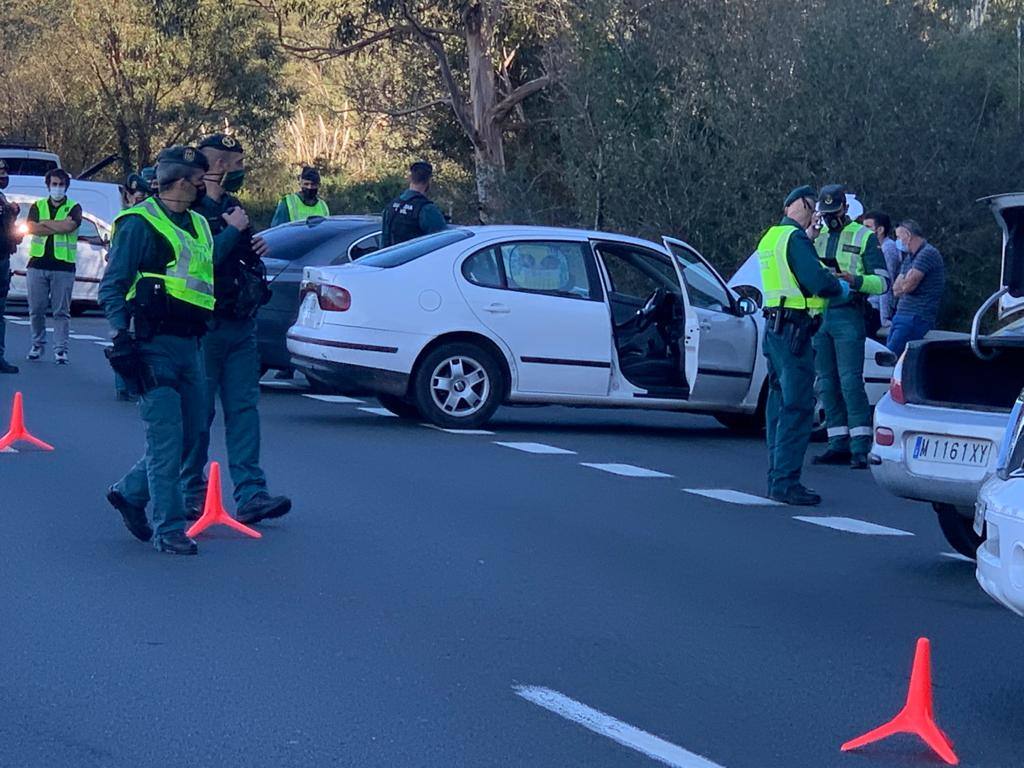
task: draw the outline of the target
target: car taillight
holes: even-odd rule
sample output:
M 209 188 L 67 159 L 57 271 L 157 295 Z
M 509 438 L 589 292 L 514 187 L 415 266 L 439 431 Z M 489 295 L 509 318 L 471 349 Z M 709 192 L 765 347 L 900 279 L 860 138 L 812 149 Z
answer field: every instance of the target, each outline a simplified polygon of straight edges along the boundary
M 349 291 L 341 287 L 328 285 L 319 285 L 317 293 L 320 308 L 326 311 L 336 311 L 340 312 L 349 310 L 351 306 L 351 295 Z
M 895 441 L 894 432 L 888 428 L 881 427 L 875 429 L 875 443 L 880 446 L 887 447 L 893 445 Z
M 890 395 L 893 401 L 899 404 L 906 404 L 906 399 L 902 382 L 903 366 L 906 353 L 904 352 L 900 357 L 894 369 L 889 388 Z

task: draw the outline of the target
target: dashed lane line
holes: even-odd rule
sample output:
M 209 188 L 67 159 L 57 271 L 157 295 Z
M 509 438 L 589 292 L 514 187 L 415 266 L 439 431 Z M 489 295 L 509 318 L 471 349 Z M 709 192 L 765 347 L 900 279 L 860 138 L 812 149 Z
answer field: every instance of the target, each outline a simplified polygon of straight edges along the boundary
M 69 338 L 77 340 L 98 341 L 102 341 L 101 337 L 96 336 L 88 334 L 69 333 Z
M 513 442 L 495 441 L 495 444 L 501 446 L 531 454 L 546 455 L 575 455 L 577 452 L 537 442 Z
M 93 343 L 99 346 L 104 347 L 112 347 L 113 343 L 112 342 L 102 341 L 94 341 Z
M 673 477 L 672 475 L 628 464 L 608 463 L 590 463 L 582 462 L 581 465 L 609 473 L 621 476 L 644 478 L 669 478 Z
M 738 505 L 753 506 L 780 506 L 780 503 L 770 499 L 730 489 L 704 489 L 688 488 L 683 490 L 688 493 Z
M 384 408 L 368 407 L 363 407 L 358 409 L 358 410 L 378 416 L 397 418 L 397 415 Z
M 973 565 L 977 561 L 962 554 L 954 552 L 942 552 L 940 556 L 953 560 L 969 563 Z
M 329 403 L 356 404 L 361 404 L 365 401 L 358 399 L 341 395 L 333 395 L 311 394 L 306 394 L 302 395 L 307 398 Z
M 795 516 L 794 519 L 805 522 L 846 532 L 864 535 L 889 536 L 913 536 L 914 534 L 910 532 L 848 517 L 827 517 Z
M 423 423 L 421 426 L 449 434 L 462 435 L 493 436 L 495 433 L 491 431 L 480 429 L 466 429 L 444 428 L 433 424 Z
M 676 768 L 723 768 L 719 764 L 622 721 L 549 688 L 533 686 L 514 686 L 513 691 L 520 697 L 566 719 L 576 723 L 593 732 L 669 766 Z

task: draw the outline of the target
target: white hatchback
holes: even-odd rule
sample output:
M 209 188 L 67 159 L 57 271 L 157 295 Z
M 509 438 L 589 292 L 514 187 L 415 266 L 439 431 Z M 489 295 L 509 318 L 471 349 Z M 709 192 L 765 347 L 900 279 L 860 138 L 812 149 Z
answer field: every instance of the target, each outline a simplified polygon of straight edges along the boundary
M 695 248 L 668 237 L 659 244 L 636 238 L 593 231 L 521 226 L 453 228 L 374 253 L 351 265 L 305 269 L 297 323 L 287 332 L 292 364 L 309 378 L 341 391 L 372 390 L 386 408 L 404 417 L 422 417 L 443 427 L 468 428 L 484 425 L 501 403 L 634 407 L 709 413 L 735 429 L 757 431 L 763 423 L 766 365 L 760 352 L 763 319 L 756 302 L 733 291 Z M 892 368 L 873 361 L 864 375 L 887 381 Z

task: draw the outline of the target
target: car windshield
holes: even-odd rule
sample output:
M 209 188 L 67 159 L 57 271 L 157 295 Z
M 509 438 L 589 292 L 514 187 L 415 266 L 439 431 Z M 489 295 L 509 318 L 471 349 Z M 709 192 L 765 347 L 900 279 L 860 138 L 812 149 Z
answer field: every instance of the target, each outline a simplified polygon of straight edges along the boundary
M 429 253 L 473 236 L 472 232 L 462 229 L 449 229 L 438 233 L 417 238 L 376 252 L 360 259 L 359 264 L 376 267 L 389 268 L 408 263 Z
M 269 248 L 268 257 L 287 261 L 293 261 L 303 258 L 304 256 L 333 238 L 346 233 L 346 229 L 321 223 L 310 226 L 290 226 L 280 227 L 264 232 L 262 236 Z

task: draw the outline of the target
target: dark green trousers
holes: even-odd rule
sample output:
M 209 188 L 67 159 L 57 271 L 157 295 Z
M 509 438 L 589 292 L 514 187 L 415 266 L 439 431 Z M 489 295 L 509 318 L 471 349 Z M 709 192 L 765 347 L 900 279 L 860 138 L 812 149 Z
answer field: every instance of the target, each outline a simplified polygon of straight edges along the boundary
M 768 481 L 769 493 L 785 493 L 799 482 L 812 427 L 815 398 L 814 389 L 814 355 L 811 343 L 807 343 L 799 355 L 795 355 L 790 348 L 788 335 L 777 335 L 765 329 L 764 350 L 768 367 L 768 394 L 766 406 L 766 433 L 769 456 Z
M 836 450 L 850 450 L 856 454 L 867 454 L 872 444 L 871 411 L 863 379 L 866 330 L 864 312 L 858 307 L 842 306 L 826 310 L 823 324 L 813 339 L 818 391 L 825 413 L 830 448 Z

